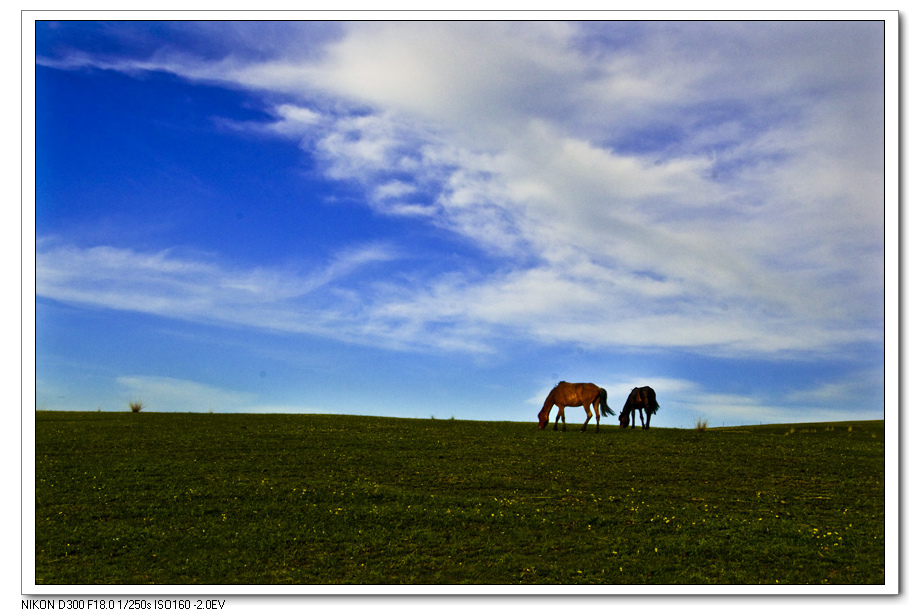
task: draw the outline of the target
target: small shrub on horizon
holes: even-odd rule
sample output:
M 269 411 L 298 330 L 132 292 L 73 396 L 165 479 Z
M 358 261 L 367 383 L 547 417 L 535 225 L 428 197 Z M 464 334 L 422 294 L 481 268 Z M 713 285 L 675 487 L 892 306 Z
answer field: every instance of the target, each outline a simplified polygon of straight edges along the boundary
M 709 420 L 705 420 L 700 417 L 700 418 L 697 419 L 695 428 L 699 431 L 704 431 L 707 429 Z
M 145 406 L 144 402 L 138 401 L 129 402 L 129 407 L 132 413 L 136 413 L 140 412 Z

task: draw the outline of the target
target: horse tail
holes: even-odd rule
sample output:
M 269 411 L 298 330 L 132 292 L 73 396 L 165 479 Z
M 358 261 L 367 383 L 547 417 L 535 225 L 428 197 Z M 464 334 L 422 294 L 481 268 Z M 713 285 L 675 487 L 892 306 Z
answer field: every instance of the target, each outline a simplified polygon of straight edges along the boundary
M 608 406 L 607 401 L 607 393 L 605 389 L 599 387 L 599 396 L 600 406 L 603 416 L 610 416 L 614 414 L 614 411 Z

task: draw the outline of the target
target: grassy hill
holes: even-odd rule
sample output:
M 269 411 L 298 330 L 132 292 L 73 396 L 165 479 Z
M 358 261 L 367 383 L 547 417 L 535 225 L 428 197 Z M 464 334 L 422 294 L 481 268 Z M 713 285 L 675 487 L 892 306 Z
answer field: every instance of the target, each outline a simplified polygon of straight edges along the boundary
M 36 584 L 884 584 L 884 426 L 882 421 L 713 428 L 704 431 L 675 429 L 622 429 L 604 423 L 601 433 L 538 431 L 535 424 L 313 415 L 260 415 L 36 412 Z

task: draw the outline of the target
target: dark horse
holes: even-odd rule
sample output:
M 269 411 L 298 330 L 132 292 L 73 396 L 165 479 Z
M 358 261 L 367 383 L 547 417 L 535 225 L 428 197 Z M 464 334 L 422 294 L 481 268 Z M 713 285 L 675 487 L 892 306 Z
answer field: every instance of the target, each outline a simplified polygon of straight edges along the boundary
M 558 421 L 562 418 L 564 432 L 566 429 L 564 407 L 572 407 L 583 406 L 587 415 L 586 420 L 582 427 L 581 431 L 585 431 L 587 425 L 592 417 L 591 405 L 597 418 L 597 431 L 599 431 L 599 423 L 602 412 L 604 416 L 610 416 L 614 414 L 607 404 L 607 393 L 605 389 L 599 387 L 592 383 L 569 383 L 562 380 L 550 391 L 538 416 L 538 429 L 544 429 L 549 421 L 549 415 L 553 406 L 557 406 L 558 410 L 554 425 L 554 430 L 558 428 Z
M 632 427 L 635 428 L 635 411 L 638 409 L 640 413 L 640 419 L 643 429 L 649 429 L 651 415 L 657 412 L 660 407 L 656 399 L 655 391 L 649 386 L 633 388 L 627 399 L 619 416 L 620 427 L 625 428 L 629 426 L 630 420 L 630 412 L 632 417 Z M 643 410 L 645 415 L 643 419 Z

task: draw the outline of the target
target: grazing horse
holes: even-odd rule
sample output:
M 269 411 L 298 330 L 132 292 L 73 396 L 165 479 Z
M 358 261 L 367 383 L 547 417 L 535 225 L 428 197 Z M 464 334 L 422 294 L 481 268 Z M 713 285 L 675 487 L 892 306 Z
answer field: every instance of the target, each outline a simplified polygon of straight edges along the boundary
M 632 428 L 635 428 L 635 411 L 638 409 L 640 413 L 640 419 L 643 429 L 649 429 L 651 415 L 657 412 L 660 407 L 656 399 L 655 391 L 649 386 L 633 388 L 627 399 L 619 416 L 620 427 L 625 428 L 629 426 L 630 420 L 630 412 L 632 417 Z M 645 414 L 645 418 L 643 418 L 643 410 Z
M 562 431 L 566 430 L 564 407 L 572 407 L 583 406 L 588 416 L 580 431 L 584 432 L 592 416 L 591 406 L 593 405 L 597 423 L 597 430 L 599 433 L 599 423 L 602 412 L 605 417 L 615 414 L 606 403 L 607 393 L 605 389 L 599 387 L 592 383 L 569 383 L 562 380 L 551 390 L 544 403 L 542 410 L 538 414 L 538 429 L 544 429 L 549 421 L 549 415 L 553 406 L 557 406 L 558 410 L 554 425 L 554 430 L 558 429 L 558 422 L 562 417 L 563 426 Z

